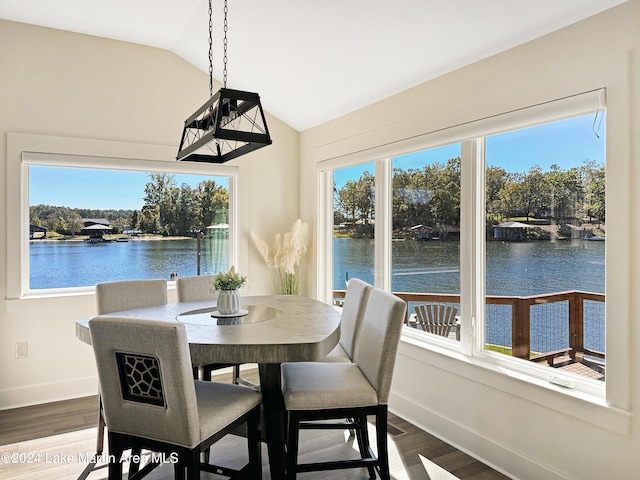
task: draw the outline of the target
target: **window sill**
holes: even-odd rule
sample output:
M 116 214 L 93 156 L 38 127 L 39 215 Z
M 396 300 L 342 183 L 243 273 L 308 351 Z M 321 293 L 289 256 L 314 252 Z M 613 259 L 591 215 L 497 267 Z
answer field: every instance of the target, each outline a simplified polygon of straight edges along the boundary
M 46 308 L 50 308 L 58 302 L 66 303 L 71 297 L 80 298 L 87 298 L 95 294 L 95 287 L 82 287 L 59 289 L 53 289 L 33 291 L 28 292 L 20 298 L 5 298 L 4 303 L 6 313 L 27 313 L 40 312 L 42 309 L 42 305 L 46 305 Z M 90 300 L 94 303 L 94 299 Z
M 481 357 L 472 357 L 464 355 L 457 343 L 451 346 L 447 340 L 426 338 L 418 333 L 405 331 L 402 336 L 399 353 L 417 361 L 445 370 L 466 380 L 482 384 L 489 387 L 603 428 L 625 435 L 630 433 L 631 413 L 606 404 L 604 384 L 600 395 L 579 390 L 562 387 L 551 383 L 546 380 L 513 368 L 508 364 L 513 362 L 493 362 Z

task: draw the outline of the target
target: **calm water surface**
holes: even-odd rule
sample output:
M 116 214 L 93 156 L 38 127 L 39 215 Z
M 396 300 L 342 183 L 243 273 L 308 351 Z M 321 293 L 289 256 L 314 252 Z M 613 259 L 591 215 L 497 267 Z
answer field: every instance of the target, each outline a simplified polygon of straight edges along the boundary
M 31 288 L 36 289 L 93 285 L 106 279 L 119 280 L 129 279 L 168 278 L 173 271 L 182 276 L 195 275 L 197 266 L 197 243 L 195 239 L 183 240 L 112 242 L 94 244 L 64 241 L 50 242 L 31 242 L 30 247 Z M 529 242 L 525 243 L 491 242 L 487 244 L 487 295 L 527 295 L 577 289 L 604 294 L 605 242 L 580 241 L 576 243 L 568 242 Z M 459 246 L 457 242 L 427 242 L 403 241 L 393 243 L 393 270 L 392 287 L 394 291 L 442 293 L 460 293 Z M 334 289 L 344 289 L 346 274 L 374 283 L 374 246 L 371 240 L 334 238 Z M 201 244 L 201 272 L 214 273 L 228 269 L 226 241 L 204 239 Z
M 168 280 L 172 271 L 181 276 L 195 275 L 197 271 L 197 241 L 193 238 L 184 240 L 113 242 L 93 244 L 72 241 L 42 242 L 35 241 L 30 244 L 30 288 L 37 289 L 90 286 L 103 281 L 114 280 L 164 278 Z M 487 244 L 486 279 L 487 295 L 529 295 L 574 290 L 604 293 L 605 242 L 491 242 Z M 395 292 L 460 293 L 459 243 L 455 242 L 419 242 L 408 240 L 393 243 L 392 288 Z M 346 276 L 360 278 L 374 284 L 374 244 L 371 240 L 334 238 L 334 289 L 344 290 Z M 566 317 L 566 304 L 552 304 L 539 311 L 532 310 L 532 351 L 549 351 L 567 346 Z M 215 273 L 228 270 L 226 239 L 207 239 L 201 242 L 201 273 Z M 592 305 L 585 309 L 585 340 L 588 347 L 604 352 L 604 303 L 588 302 Z M 511 329 L 510 310 L 490 312 L 487 308 L 487 342 L 510 346 Z M 558 326 L 550 326 L 545 316 L 557 319 Z
M 185 239 L 183 240 L 171 240 L 91 243 L 72 241 L 42 242 L 33 240 L 30 245 L 30 289 L 37 289 L 90 286 L 103 281 L 116 280 L 170 278 L 171 272 L 177 272 L 179 276 L 189 276 L 197 274 L 197 239 Z M 215 273 L 228 270 L 226 240 L 203 239 L 201 243 L 201 273 Z
M 518 243 L 514 242 L 488 242 L 486 249 L 486 271 L 487 295 L 528 295 L 569 290 L 582 290 L 604 294 L 605 242 L 585 241 L 545 242 L 547 241 Z M 392 291 L 442 293 L 460 293 L 460 259 L 459 243 L 434 241 L 420 242 L 408 240 L 393 242 L 392 255 L 393 268 Z M 358 277 L 373 284 L 374 277 L 374 246 L 372 240 L 340 238 L 334 238 L 334 289 L 344 289 L 345 276 Z
M 572 290 L 605 293 L 605 242 L 587 241 L 564 241 L 560 242 L 488 242 L 486 248 L 486 290 L 488 295 L 523 296 Z M 460 294 L 460 252 L 458 242 L 419 242 L 409 240 L 392 243 L 392 291 L 401 292 Z M 334 290 L 344 290 L 346 276 L 362 278 L 372 284 L 374 280 L 374 244 L 371 240 L 334 238 Z M 532 307 L 531 314 L 531 351 L 545 352 L 568 347 L 567 302 Z M 486 314 L 486 343 L 511 346 L 511 308 L 504 306 L 488 306 Z M 605 352 L 604 321 L 604 302 L 585 302 L 584 320 L 585 324 L 585 347 Z M 409 311 L 413 312 L 414 302 L 409 302 Z

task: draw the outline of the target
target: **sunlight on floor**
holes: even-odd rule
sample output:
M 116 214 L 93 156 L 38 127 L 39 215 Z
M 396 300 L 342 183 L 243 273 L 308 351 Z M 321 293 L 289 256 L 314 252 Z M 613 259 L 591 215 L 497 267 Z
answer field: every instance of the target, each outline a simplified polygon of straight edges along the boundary
M 458 478 L 436 464 L 419 454 L 419 457 L 423 464 L 428 475 L 429 480 L 458 480 Z
M 415 480 L 415 470 L 410 475 L 407 470 L 402 459 L 402 456 L 396 446 L 393 435 L 389 434 L 387 437 L 389 453 L 389 458 L 390 470 L 393 480 Z M 419 478 L 427 480 L 459 480 L 458 478 L 422 455 L 417 455 L 424 469 L 424 477 L 421 471 Z M 368 426 L 372 449 L 377 456 L 377 448 L 375 440 L 375 426 L 369 423 Z M 345 444 L 351 442 L 354 450 L 358 453 L 358 445 L 350 435 L 348 431 L 344 431 Z
M 13 461 L 0 462 L 0 478 L 10 478 L 14 480 L 64 480 L 75 479 L 83 470 L 95 452 L 96 427 L 84 430 L 41 438 L 15 444 L 0 446 L 0 455 Z M 416 458 L 404 458 L 396 445 L 394 435 L 389 434 L 388 438 L 390 469 L 393 480 L 458 480 L 458 478 L 423 456 L 418 454 Z M 99 463 L 102 467 L 90 473 L 87 480 L 105 480 L 108 474 L 103 461 Z M 172 469 L 161 468 L 151 474 L 149 478 L 158 479 L 172 478 Z M 320 473 L 314 477 L 312 473 L 309 478 L 341 478 L 346 475 L 344 473 L 328 472 Z M 344 430 L 345 447 L 354 449 L 357 453 L 357 441 Z M 375 438 L 375 426 L 368 424 L 373 452 L 377 453 Z M 222 455 L 227 455 L 237 448 L 231 439 L 227 450 L 223 450 Z M 366 473 L 352 472 L 348 478 L 367 478 Z M 205 473 L 204 478 L 214 478 Z M 340 443 L 337 435 L 336 440 Z

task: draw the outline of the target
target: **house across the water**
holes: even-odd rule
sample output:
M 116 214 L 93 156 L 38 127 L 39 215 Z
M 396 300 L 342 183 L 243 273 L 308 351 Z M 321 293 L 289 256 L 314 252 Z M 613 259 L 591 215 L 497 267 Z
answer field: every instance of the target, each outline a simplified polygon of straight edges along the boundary
M 110 233 L 113 229 L 109 221 L 105 218 L 96 219 L 90 218 L 82 219 L 84 227 L 80 233 L 89 237 L 87 240 L 90 243 L 97 243 L 107 241 L 104 237 L 105 234 Z

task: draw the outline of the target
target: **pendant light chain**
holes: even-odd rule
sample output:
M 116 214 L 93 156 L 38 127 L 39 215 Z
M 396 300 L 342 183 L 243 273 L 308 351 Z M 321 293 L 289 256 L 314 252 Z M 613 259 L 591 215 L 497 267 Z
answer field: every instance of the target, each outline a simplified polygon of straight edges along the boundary
M 226 89 L 227 82 L 227 33 L 228 29 L 227 14 L 228 13 L 227 0 L 224 0 L 224 38 L 223 43 L 224 47 L 223 64 L 224 68 L 223 69 L 223 84 Z
M 212 0 L 209 0 L 209 8 L 208 12 L 209 16 L 209 83 L 210 97 L 214 96 L 213 95 L 213 58 L 212 35 Z
M 217 4 L 224 2 L 223 85 L 214 96 L 213 87 L 214 83 L 213 72 L 214 49 L 213 44 L 213 0 L 208 0 L 209 26 L 209 83 L 210 99 L 185 120 L 176 160 L 183 161 L 214 163 L 224 163 L 258 149 L 273 144 L 268 129 L 264 111 L 257 93 L 226 88 L 227 81 L 228 39 L 228 9 L 227 0 L 215 0 Z

